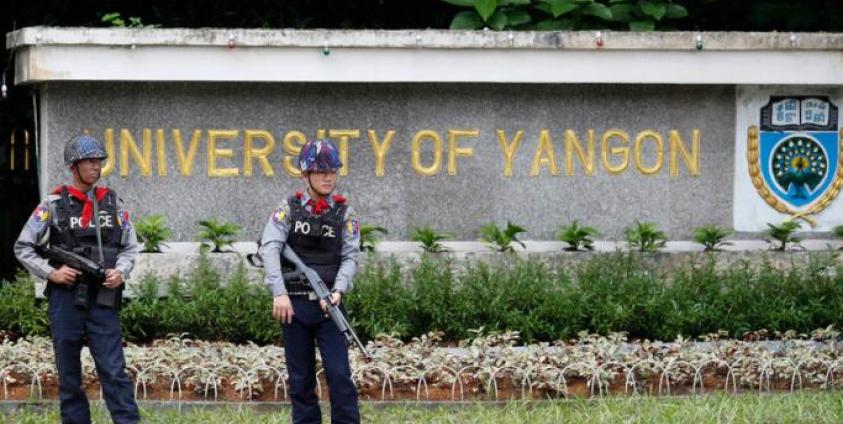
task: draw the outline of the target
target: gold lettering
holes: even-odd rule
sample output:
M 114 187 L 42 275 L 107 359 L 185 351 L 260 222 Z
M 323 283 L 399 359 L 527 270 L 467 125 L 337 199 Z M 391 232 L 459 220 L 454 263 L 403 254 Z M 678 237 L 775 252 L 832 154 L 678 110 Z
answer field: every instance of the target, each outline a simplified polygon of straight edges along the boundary
M 350 168 L 348 156 L 349 142 L 349 138 L 360 138 L 360 130 L 348 130 L 344 129 L 336 130 L 331 129 L 328 133 L 330 138 L 339 138 L 338 146 L 340 159 L 343 165 L 339 171 L 339 176 L 347 176 Z
M 696 176 L 700 175 L 700 129 L 692 129 L 692 145 L 690 155 L 685 147 L 678 131 L 674 130 L 669 130 L 670 154 L 669 175 L 673 177 L 678 176 L 679 172 L 677 162 L 677 152 L 681 154 L 684 161 L 691 175 Z
M 106 176 L 112 173 L 115 167 L 117 159 L 115 153 L 114 130 L 111 128 L 106 128 L 104 136 L 104 141 L 106 149 L 108 156 L 102 168 L 101 173 L 102 176 Z
M 663 159 L 664 155 L 664 141 L 661 134 L 652 130 L 644 130 L 637 135 L 634 147 L 635 161 L 637 169 L 644 175 L 651 175 L 659 173 L 663 167 L 664 163 Z M 647 139 L 652 140 L 656 143 L 655 149 L 656 151 L 656 163 L 650 167 L 645 167 L 642 156 L 642 146 Z
M 566 174 L 570 176 L 574 175 L 573 162 L 573 154 L 576 153 L 580 161 L 583 165 L 584 173 L 590 176 L 594 174 L 595 166 L 595 130 L 591 129 L 588 130 L 588 140 L 587 155 L 582 146 L 577 138 L 576 133 L 569 129 L 565 131 L 566 155 Z
M 371 128 L 368 132 L 368 137 L 376 160 L 375 169 L 375 175 L 382 178 L 385 174 L 385 162 L 386 156 L 391 147 L 392 140 L 395 134 L 395 130 L 388 130 L 384 137 L 383 142 L 379 142 L 376 131 Z
M 454 130 L 452 129 L 448 131 L 449 146 L 448 163 L 448 175 L 457 175 L 457 157 L 468 157 L 473 156 L 474 152 L 473 148 L 462 147 L 458 147 L 457 137 L 479 137 L 479 130 Z
M 507 141 L 506 132 L 501 129 L 497 129 L 497 135 L 499 144 L 504 154 L 504 176 L 512 176 L 513 170 L 513 163 L 514 155 L 522 140 L 524 134 L 524 130 L 518 130 L 514 136 L 511 142 Z
M 203 132 L 199 129 L 194 129 L 191 138 L 187 153 L 185 154 L 182 134 L 180 129 L 173 129 L 172 131 L 180 172 L 182 176 L 191 176 L 196 154 L 198 149 L 199 142 Z
M 558 171 L 555 158 L 555 153 L 548 129 L 541 129 L 539 137 L 539 142 L 532 164 L 530 174 L 532 176 L 539 176 L 542 165 L 546 165 L 549 167 L 551 174 L 555 176 L 558 175 Z
M 285 136 L 283 143 L 284 150 L 287 154 L 283 160 L 283 166 L 285 171 L 292 177 L 300 177 L 301 175 L 298 162 L 298 155 L 303 145 L 306 144 L 307 140 L 304 134 L 299 131 L 290 131 Z
M 208 130 L 208 143 L 207 172 L 209 177 L 230 177 L 239 175 L 239 168 L 217 168 L 217 161 L 218 157 L 233 158 L 233 149 L 217 148 L 217 139 L 231 139 L 236 138 L 239 134 L 239 130 Z
M 129 155 L 131 155 L 141 171 L 141 175 L 146 176 L 150 176 L 152 172 L 151 163 L 151 129 L 142 129 L 142 143 L 143 153 L 141 153 L 130 131 L 124 128 L 120 133 L 120 176 L 128 176 L 129 172 Z
M 603 166 L 611 175 L 617 175 L 625 171 L 629 165 L 629 149 L 628 145 L 629 139 L 629 135 L 625 131 L 618 129 L 610 129 L 603 134 L 601 141 L 601 151 Z M 621 164 L 616 165 L 612 165 L 609 160 L 609 153 L 613 156 L 618 156 L 622 158 Z M 617 138 L 621 141 L 621 146 L 609 148 L 609 141 L 613 138 Z
M 253 158 L 257 158 L 264 175 L 269 176 L 273 176 L 274 172 L 269 162 L 268 158 L 275 146 L 275 142 L 274 138 L 270 132 L 265 130 L 258 130 L 246 129 L 244 132 L 244 176 L 252 177 L 253 173 Z M 264 139 L 264 146 L 260 148 L 254 148 L 254 139 Z
M 156 129 L 156 147 L 158 171 L 158 176 L 167 176 L 166 148 L 166 143 L 164 129 Z
M 431 176 L 436 174 L 441 170 L 442 152 L 442 142 L 441 138 L 437 132 L 433 130 L 423 130 L 416 133 L 412 141 L 412 166 L 416 173 L 423 176 Z M 426 167 L 421 164 L 421 142 L 428 138 L 434 142 L 434 148 L 433 155 L 434 159 L 432 164 Z

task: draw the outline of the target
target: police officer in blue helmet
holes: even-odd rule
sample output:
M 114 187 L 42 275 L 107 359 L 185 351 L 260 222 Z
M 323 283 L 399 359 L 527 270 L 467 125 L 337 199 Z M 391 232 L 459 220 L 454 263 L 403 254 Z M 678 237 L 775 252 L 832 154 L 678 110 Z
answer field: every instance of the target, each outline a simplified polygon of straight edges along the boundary
M 30 273 L 47 281 L 50 327 L 59 379 L 59 394 L 62 423 L 91 423 L 89 405 L 83 386 L 80 354 L 83 344 L 87 344 L 94 360 L 106 405 L 115 423 L 136 423 L 140 418 L 134 396 L 133 385 L 126 373 L 118 311 L 123 283 L 129 276 L 140 248 L 134 228 L 114 191 L 96 184 L 100 179 L 103 161 L 109 156 L 102 141 L 88 135 L 81 135 L 71 139 L 65 146 L 64 160 L 72 175 L 72 184 L 58 186 L 35 210 L 27 222 L 14 246 L 15 255 Z M 105 269 L 105 280 L 96 284 L 80 271 L 45 256 L 44 250 L 47 246 L 60 248 L 88 258 Z
M 305 189 L 289 196 L 276 207 L 269 218 L 262 235 L 260 252 L 265 270 L 265 281 L 273 295 L 272 316 L 283 323 L 283 337 L 291 390 L 292 415 L 294 423 L 321 423 L 322 417 L 316 393 L 315 348 L 319 348 L 325 375 L 329 388 L 332 423 L 356 423 L 360 422 L 357 390 L 351 378 L 347 343 L 332 320 L 325 313 L 325 308 L 305 280 L 284 281 L 282 273 L 294 270 L 280 257 L 285 245 L 290 246 L 307 266 L 315 270 L 332 292 L 332 302 L 342 308 L 342 296 L 352 288 L 352 280 L 358 265 L 359 253 L 360 221 L 343 196 L 335 194 L 338 169 L 342 167 L 336 146 L 328 140 L 317 140 L 306 143 L 299 154 L 298 163 Z

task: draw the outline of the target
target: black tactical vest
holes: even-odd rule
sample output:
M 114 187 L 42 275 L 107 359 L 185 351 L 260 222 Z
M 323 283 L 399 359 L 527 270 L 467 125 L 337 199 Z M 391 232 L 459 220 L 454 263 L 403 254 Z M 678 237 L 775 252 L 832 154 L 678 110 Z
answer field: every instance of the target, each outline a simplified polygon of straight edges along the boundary
M 332 288 L 341 263 L 343 220 L 347 209 L 347 205 L 335 203 L 331 209 L 319 216 L 313 216 L 306 210 L 300 199 L 292 195 L 288 200 L 290 207 L 290 226 L 287 239 L 287 243 L 298 255 L 305 264 L 316 271 L 328 287 Z M 294 270 L 293 266 L 282 258 L 282 272 L 289 272 Z M 288 291 L 292 287 L 288 283 Z
M 82 255 L 98 263 L 100 259 L 97 245 L 96 230 L 92 220 L 85 229 L 81 227 L 81 219 L 84 203 L 68 194 L 66 187 L 62 187 L 60 198 L 55 204 L 55 213 L 50 234 L 50 244 L 55 245 Z M 110 190 L 98 203 L 99 219 L 105 263 L 101 264 L 107 269 L 115 267 L 122 238 L 122 227 L 118 215 L 117 198 L 114 192 Z M 51 263 L 55 268 L 61 265 Z

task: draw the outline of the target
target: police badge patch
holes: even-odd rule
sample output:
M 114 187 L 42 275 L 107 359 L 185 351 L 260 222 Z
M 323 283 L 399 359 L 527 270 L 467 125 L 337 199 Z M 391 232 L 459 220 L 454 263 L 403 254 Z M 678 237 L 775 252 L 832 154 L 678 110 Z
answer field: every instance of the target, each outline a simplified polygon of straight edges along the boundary
M 778 211 L 806 221 L 815 226 L 810 216 L 823 210 L 837 195 L 843 182 L 843 145 L 838 124 L 838 108 L 823 96 L 772 96 L 767 104 L 760 111 L 760 135 L 757 126 L 749 129 L 748 150 L 749 169 L 752 182 L 760 196 L 772 207 Z
M 39 232 L 43 227 L 47 225 L 49 218 L 49 212 L 48 208 L 44 205 L 39 205 L 33 212 L 29 220 L 27 225 L 31 228 Z
M 285 203 L 276 208 L 273 212 L 271 217 L 274 222 L 279 224 L 284 222 L 287 212 L 288 207 Z

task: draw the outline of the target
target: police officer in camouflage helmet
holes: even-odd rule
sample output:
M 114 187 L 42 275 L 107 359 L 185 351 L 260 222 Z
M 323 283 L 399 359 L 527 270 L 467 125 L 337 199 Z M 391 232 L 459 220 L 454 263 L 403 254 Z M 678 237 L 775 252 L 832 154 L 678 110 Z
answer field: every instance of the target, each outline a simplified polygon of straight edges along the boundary
M 325 307 L 305 281 L 284 281 L 281 273 L 294 270 L 280 257 L 285 245 L 289 245 L 307 266 L 315 270 L 332 292 L 332 302 L 341 306 L 342 296 L 351 289 L 359 255 L 360 221 L 343 196 L 334 194 L 338 169 L 342 167 L 336 146 L 328 140 L 317 140 L 306 143 L 301 150 L 298 163 L 306 190 L 296 192 L 278 205 L 269 218 L 261 237 L 262 245 L 260 251 L 266 273 L 265 281 L 274 296 L 272 315 L 283 323 L 283 335 L 287 368 L 290 378 L 293 423 L 321 423 L 321 413 L 316 393 L 315 346 L 319 347 L 330 396 L 332 423 L 356 423 L 360 421 L 357 390 L 351 378 L 346 341 L 334 323 L 325 313 Z
M 58 186 L 35 210 L 28 220 L 14 246 L 15 255 L 23 266 L 36 277 L 47 280 L 46 294 L 49 300 L 50 327 L 59 378 L 59 394 L 62 423 L 91 423 L 89 404 L 83 388 L 80 352 L 86 342 L 95 363 L 105 402 L 115 423 L 134 423 L 140 420 L 132 383 L 126 374 L 121 331 L 118 314 L 119 300 L 124 281 L 129 276 L 140 248 L 128 214 L 114 192 L 108 188 L 95 186 L 101 176 L 102 162 L 109 157 L 102 141 L 88 135 L 81 135 L 71 139 L 65 146 L 64 160 L 72 175 L 72 184 Z M 89 258 L 105 268 L 106 280 L 99 286 L 78 270 L 43 257 L 41 247 L 57 246 Z M 117 303 L 104 307 L 97 294 L 107 289 L 116 294 Z

